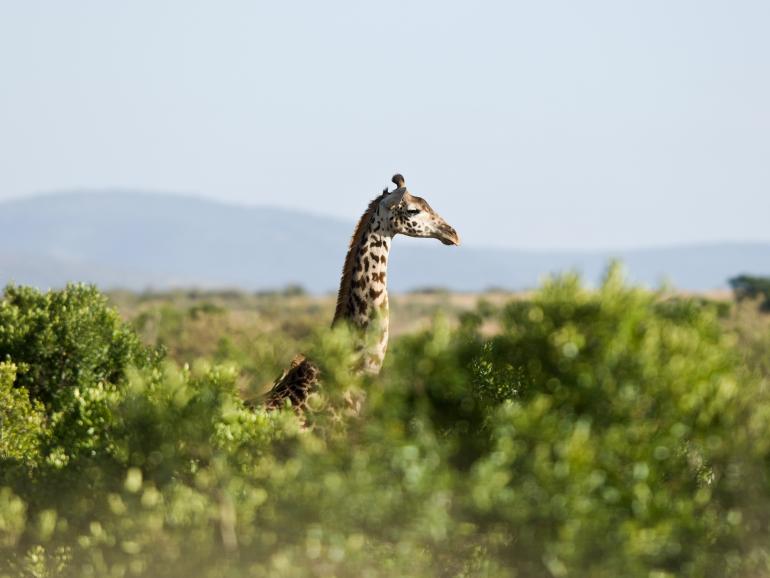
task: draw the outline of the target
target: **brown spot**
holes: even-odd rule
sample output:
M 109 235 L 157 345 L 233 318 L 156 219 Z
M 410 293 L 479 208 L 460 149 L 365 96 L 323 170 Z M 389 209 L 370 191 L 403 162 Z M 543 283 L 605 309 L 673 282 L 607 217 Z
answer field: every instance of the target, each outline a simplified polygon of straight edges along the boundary
M 366 233 L 372 222 L 377 216 L 377 212 L 379 205 L 382 200 L 388 193 L 386 189 L 382 194 L 372 200 L 358 222 L 351 238 L 342 272 L 333 322 L 333 326 L 340 320 L 346 317 L 349 313 L 346 309 L 345 305 L 347 298 L 350 293 L 353 279 L 353 270 L 359 246 L 363 243 Z
M 365 301 L 358 296 L 355 292 L 353 295 L 353 299 L 355 303 L 356 308 L 360 313 L 365 314 L 367 310 L 367 305 Z
M 381 295 L 382 291 L 380 290 L 378 291 L 371 288 L 369 290 L 369 297 L 373 300 L 375 300 Z

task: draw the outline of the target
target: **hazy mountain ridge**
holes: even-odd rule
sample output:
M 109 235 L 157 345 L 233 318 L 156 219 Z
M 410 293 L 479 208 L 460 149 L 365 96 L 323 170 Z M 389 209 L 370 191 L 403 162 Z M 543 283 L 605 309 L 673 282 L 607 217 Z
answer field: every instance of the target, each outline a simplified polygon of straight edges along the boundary
M 104 288 L 235 287 L 251 290 L 299 284 L 316 293 L 335 290 L 354 223 L 285 209 L 231 205 L 196 197 L 116 191 L 50 194 L 0 203 L 0 283 L 14 282 L 45 287 L 62 285 L 68 281 L 90 281 Z M 462 290 L 481 290 L 491 287 L 518 289 L 533 287 L 548 273 L 574 269 L 581 272 L 588 281 L 596 281 L 612 257 L 624 260 L 632 280 L 656 286 L 665 279 L 680 288 L 702 290 L 724 287 L 728 278 L 742 272 L 770 275 L 770 243 L 722 243 L 617 251 L 528 251 L 469 247 L 451 248 L 432 240 L 406 244 L 398 240 L 394 243 L 389 274 L 390 287 L 398 291 L 428 286 Z

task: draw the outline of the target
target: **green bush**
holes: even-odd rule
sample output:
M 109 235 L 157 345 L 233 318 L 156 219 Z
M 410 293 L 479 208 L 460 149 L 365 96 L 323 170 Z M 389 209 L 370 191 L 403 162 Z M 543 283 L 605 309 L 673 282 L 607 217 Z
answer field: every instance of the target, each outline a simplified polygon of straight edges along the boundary
M 82 285 L 71 285 L 62 290 L 43 293 L 28 287 L 7 286 L 0 302 L 0 361 L 14 364 L 16 371 L 15 385 L 29 393 L 30 399 L 45 406 L 51 429 L 48 451 L 64 458 L 80 451 L 92 451 L 96 445 L 103 443 L 110 426 L 109 406 L 125 377 L 126 368 L 130 365 L 145 366 L 153 360 L 153 356 L 140 342 L 134 331 L 125 325 L 95 287 Z
M 350 338 L 343 329 L 319 333 L 307 353 L 323 367 L 323 387 L 309 399 L 307 414 L 246 408 L 239 393 L 240 367 L 229 362 L 213 365 L 202 360 L 182 369 L 152 358 L 110 310 L 94 315 L 105 304 L 91 289 L 67 288 L 89 294 L 92 304 L 73 313 L 66 325 L 81 328 L 104 351 L 112 363 L 86 348 L 78 350 L 86 370 L 71 382 L 81 406 L 59 397 L 47 359 L 57 359 L 58 339 L 26 339 L 0 368 L 0 401 L 7 400 L 0 455 L 0 576 L 350 576 L 521 576 L 527 578 L 554 576 L 768 576 L 770 409 L 761 372 L 745 370 L 731 335 L 722 329 L 714 306 L 626 287 L 614 268 L 598 291 L 585 290 L 574 276 L 552 280 L 527 301 L 515 301 L 500 309 L 485 305 L 456 323 L 438 317 L 430 329 L 394 340 L 382 376 L 373 379 L 350 375 Z M 102 416 L 88 423 L 93 440 L 84 452 L 84 436 L 65 437 L 56 429 L 62 411 Z M 16 333 L 15 325 L 39 309 L 40 295 L 15 304 L 15 314 L 0 316 L 0 334 Z M 35 360 L 52 400 L 26 394 L 40 389 L 29 371 L 15 376 L 15 366 Z M 39 332 L 59 318 L 49 314 Z
M 17 369 L 15 365 L 9 362 L 0 362 L 0 462 L 20 461 L 33 463 L 40 458 L 40 445 L 46 435 L 46 419 L 42 404 L 30 399 L 27 390 L 22 387 L 14 387 Z
M 547 284 L 530 302 L 512 302 L 503 314 L 503 330 L 490 342 L 496 365 L 507 363 L 522 369 L 516 394 L 489 416 L 493 449 L 474 466 L 471 494 L 481 525 L 505 535 L 499 554 L 526 576 L 570 575 L 575 567 L 588 576 L 702 575 L 725 576 L 739 555 L 733 540 L 738 513 L 730 505 L 736 483 L 728 474 L 746 449 L 735 440 L 742 408 L 735 355 L 717 323 L 715 311 L 687 300 L 661 301 L 655 294 L 623 287 L 617 270 L 612 270 L 598 292 L 583 291 L 575 278 L 563 278 Z
M 115 383 L 121 380 L 127 365 L 141 362 L 146 353 L 132 330 L 123 324 L 118 314 L 108 306 L 105 298 L 93 286 L 70 285 L 65 290 L 42 293 L 32 288 L 12 286 L 6 287 L 0 306 L 0 355 L 19 365 L 18 384 L 28 390 L 33 397 L 57 410 L 68 403 L 71 388 L 88 387 L 98 382 Z

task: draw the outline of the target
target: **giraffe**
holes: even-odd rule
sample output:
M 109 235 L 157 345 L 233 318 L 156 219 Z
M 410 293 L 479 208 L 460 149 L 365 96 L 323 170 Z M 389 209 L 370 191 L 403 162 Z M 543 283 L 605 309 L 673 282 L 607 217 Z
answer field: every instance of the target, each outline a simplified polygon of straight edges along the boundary
M 387 189 L 371 202 L 359 221 L 351 240 L 343 268 L 332 327 L 345 320 L 362 335 L 360 371 L 374 375 L 380 371 L 388 345 L 388 320 L 387 268 L 391 242 L 397 234 L 419 237 L 437 238 L 446 245 L 460 245 L 459 235 L 430 206 L 424 199 L 411 195 L 407 189 L 402 175 L 396 173 L 391 180 L 398 187 L 390 193 Z
M 380 195 L 371 201 L 358 222 L 351 239 L 343 267 L 332 326 L 345 322 L 353 329 L 357 339 L 355 346 L 360 357 L 354 369 L 367 374 L 379 374 L 387 350 L 389 335 L 389 315 L 387 285 L 387 267 L 392 239 L 399 234 L 415 237 L 434 238 L 446 245 L 460 245 L 459 235 L 425 200 L 410 193 L 401 174 L 391 177 L 396 189 L 388 191 L 387 186 Z M 282 406 L 285 398 L 289 398 L 294 406 L 301 407 L 310 390 L 315 386 L 319 376 L 318 367 L 301 354 L 293 359 L 291 366 L 275 383 L 267 397 L 268 408 Z

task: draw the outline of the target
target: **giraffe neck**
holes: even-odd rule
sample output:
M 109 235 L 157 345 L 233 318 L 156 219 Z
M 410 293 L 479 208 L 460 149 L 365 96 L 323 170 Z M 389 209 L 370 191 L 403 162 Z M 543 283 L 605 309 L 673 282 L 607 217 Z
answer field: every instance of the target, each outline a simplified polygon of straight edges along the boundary
M 392 237 L 388 220 L 379 208 L 373 212 L 368 222 L 362 222 L 360 235 L 354 235 L 355 244 L 350 247 L 346 261 L 346 270 L 350 271 L 349 287 L 341 287 L 342 310 L 335 318 L 335 323 L 340 316 L 345 319 L 361 333 L 361 358 L 360 369 L 367 373 L 377 374 L 382 366 L 388 343 L 388 322 L 387 267 Z M 347 288 L 347 295 L 342 294 Z

